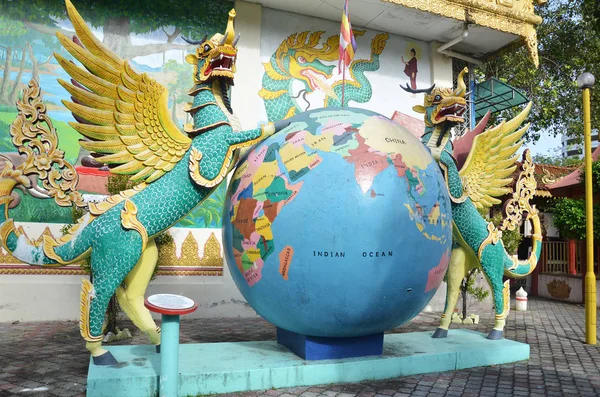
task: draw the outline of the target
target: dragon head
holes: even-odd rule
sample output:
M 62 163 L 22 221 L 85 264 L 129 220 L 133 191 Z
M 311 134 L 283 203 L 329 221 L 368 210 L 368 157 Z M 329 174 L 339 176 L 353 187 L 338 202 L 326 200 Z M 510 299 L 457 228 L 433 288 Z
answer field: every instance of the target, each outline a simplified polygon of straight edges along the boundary
M 233 8 L 229 13 L 227 27 L 224 35 L 216 33 L 209 40 L 205 35 L 204 39 L 198 41 L 182 38 L 190 44 L 197 45 L 196 54 L 190 54 L 185 57 L 186 61 L 194 66 L 194 80 L 195 84 L 199 84 L 209 82 L 215 78 L 227 79 L 230 84 L 233 84 L 234 74 L 236 70 L 235 64 L 237 55 L 237 44 L 240 36 L 235 37 L 234 25 L 234 21 L 236 14 Z
M 405 91 L 413 93 L 425 93 L 423 106 L 419 105 L 413 107 L 413 111 L 424 114 L 424 120 L 427 127 L 434 127 L 439 126 L 444 131 L 448 131 L 455 125 L 465 122 L 463 115 L 468 107 L 465 99 L 466 91 L 466 87 L 463 78 L 468 69 L 464 68 L 460 73 L 458 77 L 458 84 L 456 89 L 442 88 L 435 88 L 435 85 L 427 89 L 415 90 L 408 87 L 402 87 Z
M 322 61 L 334 60 L 337 55 L 338 46 L 335 42 L 336 36 L 332 36 L 320 48 L 316 48 L 324 31 L 313 32 L 311 34 L 307 31 L 290 35 L 279 47 L 274 55 L 279 71 L 285 71 L 288 77 L 301 81 L 304 85 L 306 91 L 311 92 L 316 90 L 322 86 L 321 82 L 331 77 L 333 70 L 336 66 L 327 66 Z

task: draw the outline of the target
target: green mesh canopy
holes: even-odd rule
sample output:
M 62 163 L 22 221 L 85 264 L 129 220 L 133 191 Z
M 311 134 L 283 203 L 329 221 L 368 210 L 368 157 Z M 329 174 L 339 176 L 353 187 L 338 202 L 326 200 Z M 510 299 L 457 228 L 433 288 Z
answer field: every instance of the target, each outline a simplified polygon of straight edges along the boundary
M 490 78 L 484 82 L 476 85 L 475 90 L 475 108 L 476 118 L 482 118 L 489 110 L 492 114 L 512 107 L 520 105 L 529 101 L 528 98 L 515 88 L 495 78 Z

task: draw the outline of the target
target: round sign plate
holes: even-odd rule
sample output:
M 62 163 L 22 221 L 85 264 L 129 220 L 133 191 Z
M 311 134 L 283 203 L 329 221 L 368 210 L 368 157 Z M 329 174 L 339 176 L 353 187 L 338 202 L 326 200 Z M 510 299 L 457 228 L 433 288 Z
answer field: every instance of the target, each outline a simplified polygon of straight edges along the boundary
M 171 310 L 183 310 L 188 309 L 194 306 L 194 301 L 186 297 L 178 295 L 172 294 L 158 294 L 147 297 L 147 300 L 149 303 L 159 308 Z

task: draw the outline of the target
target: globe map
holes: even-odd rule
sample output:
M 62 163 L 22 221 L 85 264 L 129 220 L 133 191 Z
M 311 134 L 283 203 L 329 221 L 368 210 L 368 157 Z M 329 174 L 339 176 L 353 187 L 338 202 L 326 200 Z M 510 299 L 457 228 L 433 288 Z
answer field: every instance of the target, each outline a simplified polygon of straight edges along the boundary
M 291 118 L 289 126 L 255 147 L 239 164 L 230 181 L 224 209 L 223 241 L 226 258 L 234 281 L 249 304 L 263 317 L 277 326 L 297 333 L 314 336 L 347 337 L 374 334 L 407 322 L 424 309 L 441 283 L 449 262 L 452 239 L 451 208 L 443 175 L 426 147 L 406 129 L 385 117 L 367 110 L 350 108 L 328 108 L 306 112 Z

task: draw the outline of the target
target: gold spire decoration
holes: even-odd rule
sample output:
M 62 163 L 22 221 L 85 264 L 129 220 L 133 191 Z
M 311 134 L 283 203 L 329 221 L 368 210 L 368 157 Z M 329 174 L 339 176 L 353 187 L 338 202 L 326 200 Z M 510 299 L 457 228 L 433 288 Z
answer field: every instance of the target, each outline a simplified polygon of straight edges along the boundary
M 180 256 L 177 256 L 175 243 L 172 239 L 168 244 L 159 245 L 158 275 L 195 276 L 221 276 L 224 262 L 221 252 L 221 245 L 213 231 L 203 246 L 203 254 L 199 255 L 199 244 L 190 230 L 182 244 Z M 86 270 L 77 263 L 60 267 L 35 267 L 27 265 L 15 258 L 4 250 L 0 248 L 0 274 L 7 274 L 86 275 Z M 43 233 L 36 241 L 41 243 L 44 235 L 54 237 L 47 226 Z

